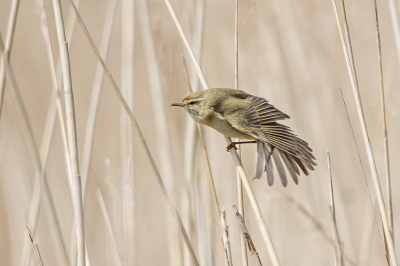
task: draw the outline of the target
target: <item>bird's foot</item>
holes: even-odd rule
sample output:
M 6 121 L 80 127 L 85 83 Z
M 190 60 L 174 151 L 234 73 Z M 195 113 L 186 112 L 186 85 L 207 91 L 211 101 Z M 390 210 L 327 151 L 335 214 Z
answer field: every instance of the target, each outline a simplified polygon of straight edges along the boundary
M 227 146 L 227 152 L 230 152 L 232 148 L 235 148 L 236 151 L 237 149 L 236 145 L 235 147 L 236 143 L 234 142 L 233 142 Z
M 256 143 L 256 141 L 237 141 L 239 142 L 234 142 L 230 143 L 227 147 L 227 152 L 231 152 L 229 151 L 233 148 L 235 148 L 236 151 L 237 149 L 238 148 L 234 145 L 239 144 L 243 144 Z

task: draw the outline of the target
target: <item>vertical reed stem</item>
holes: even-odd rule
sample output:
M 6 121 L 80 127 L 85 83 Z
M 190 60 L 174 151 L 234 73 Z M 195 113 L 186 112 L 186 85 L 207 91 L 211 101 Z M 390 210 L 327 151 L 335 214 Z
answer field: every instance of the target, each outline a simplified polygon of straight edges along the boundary
M 83 211 L 81 179 L 79 172 L 79 165 L 76 126 L 75 116 L 74 101 L 72 86 L 71 73 L 69 57 L 68 44 L 66 39 L 61 4 L 60 0 L 53 0 L 53 4 L 56 24 L 58 38 L 63 72 L 64 89 L 65 97 L 65 103 L 67 123 L 67 127 L 69 151 L 72 183 L 72 193 L 75 217 L 75 223 L 77 238 L 78 260 L 78 266 L 86 266 L 85 257 L 84 213 Z
M 395 0 L 388 0 L 389 8 L 391 19 L 393 29 L 393 33 L 396 47 L 398 63 L 400 67 L 400 27 L 398 15 L 397 11 L 396 2 Z
M 341 26 L 335 1 L 336 0 L 332 0 L 337 22 L 338 27 L 340 35 L 342 42 L 342 46 L 349 74 L 358 113 L 359 119 L 363 133 L 364 141 L 367 151 L 371 173 L 375 188 L 379 205 L 383 227 L 386 238 L 386 242 L 388 246 L 389 254 L 391 263 L 393 263 L 393 266 L 397 266 L 397 261 L 392 237 L 390 231 L 388 220 L 381 188 L 379 180 L 374 157 L 372 147 L 369 136 L 366 124 L 360 96 L 358 86 L 357 77 L 352 66 L 354 63 L 351 50 L 352 49 L 348 50 L 349 46 L 347 46 L 344 40 L 343 32 Z M 348 31 L 346 31 L 348 39 L 349 39 Z
M 239 83 L 238 68 L 238 30 L 239 32 L 238 23 L 238 0 L 235 0 L 235 89 L 239 89 L 238 87 Z M 241 181 L 239 172 L 237 172 L 238 205 L 239 207 L 238 211 L 244 222 L 245 218 L 244 209 L 243 194 L 243 190 L 242 181 Z M 243 266 L 247 266 L 248 265 L 248 261 L 246 243 L 246 238 L 244 232 L 241 231 L 241 246 L 242 260 Z M 239 152 L 240 154 L 240 149 Z
M 388 138 L 386 118 L 386 114 L 385 95 L 384 90 L 383 71 L 382 60 L 381 45 L 379 24 L 378 15 L 377 5 L 376 0 L 374 0 L 374 5 L 376 28 L 376 38 L 378 58 L 379 77 L 380 83 L 381 102 L 382 112 L 383 129 L 384 149 L 384 154 L 386 170 L 386 179 L 387 177 L 386 185 L 388 201 L 387 205 L 388 209 L 388 215 L 390 232 L 393 238 L 394 235 L 393 230 L 393 209 L 392 204 L 391 181 L 390 170 L 389 151 Z
M 152 155 L 142 132 L 137 121 L 130 108 L 128 104 L 122 95 L 120 90 L 107 66 L 104 61 L 100 55 L 98 50 L 83 21 L 77 9 L 72 0 L 70 0 L 72 6 L 78 20 L 98 60 L 101 64 L 105 73 L 111 84 L 121 104 L 127 113 L 135 129 L 138 134 L 142 144 L 145 149 L 146 153 L 154 171 L 158 182 L 165 198 L 168 206 L 177 223 L 179 229 L 181 233 L 184 240 L 186 246 L 192 258 L 194 265 L 198 266 L 199 264 L 192 245 L 186 231 L 179 214 L 164 184 L 163 180 Z
M 3 55 L 3 59 L 1 59 L 0 87 L 0 116 L 1 118 L 3 104 L 4 100 L 5 85 L 6 81 L 6 68 L 10 60 L 11 50 L 14 37 L 18 12 L 19 8 L 20 0 L 13 0 L 11 5 L 10 14 L 7 27 L 7 35 L 4 44 L 0 35 L 0 49 Z
M 344 265 L 343 258 L 343 254 L 341 242 L 339 233 L 337 225 L 336 218 L 334 199 L 333 189 L 332 176 L 331 166 L 330 159 L 330 154 L 328 150 L 327 152 L 328 171 L 329 175 L 328 178 L 330 193 L 330 202 L 331 206 L 330 207 L 333 226 L 334 237 L 335 245 L 335 259 L 336 257 L 335 265 L 339 266 L 343 266 Z
M 279 265 L 279 261 L 265 222 L 262 215 L 253 191 L 245 173 L 244 169 L 242 165 L 239 157 L 235 149 L 232 149 L 231 151 L 235 163 L 239 172 L 247 193 L 249 197 L 255 213 L 259 222 L 259 226 L 263 237 L 265 242 L 273 264 L 274 266 Z M 170 0 L 165 0 L 165 2 L 177 28 L 192 60 L 201 83 L 204 89 L 210 89 L 205 79 L 204 75 L 190 46 L 184 32 L 169 1 Z M 232 142 L 230 138 L 226 137 L 227 143 L 231 144 Z

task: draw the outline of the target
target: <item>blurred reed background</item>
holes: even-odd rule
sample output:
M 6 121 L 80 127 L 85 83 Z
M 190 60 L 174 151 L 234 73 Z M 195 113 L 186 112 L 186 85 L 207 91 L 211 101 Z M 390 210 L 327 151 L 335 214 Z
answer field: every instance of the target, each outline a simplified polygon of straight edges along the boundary
M 333 228 L 331 220 L 326 149 L 331 153 L 337 224 L 343 245 L 346 265 L 386 265 L 380 217 L 363 138 L 332 4 L 330 0 L 267 0 L 249 1 L 239 0 L 239 89 L 267 99 L 292 118 L 285 122 L 314 149 L 318 165 L 309 177 L 301 176 L 297 187 L 292 181 L 284 189 L 278 180 L 270 188 L 265 178 L 251 182 L 274 244 L 281 265 L 335 265 Z M 11 11 L 16 10 L 14 39 L 0 58 L 2 71 L 6 68 L 3 104 L 0 120 L 0 265 L 37 265 L 26 228 L 28 226 L 39 247 L 44 265 L 76 265 L 76 241 L 74 215 L 66 155 L 65 120 L 64 93 L 58 103 L 57 87 L 62 88 L 59 51 L 52 0 L 23 1 L 13 9 L 19 1 L 1 0 L 0 31 L 3 42 L 8 42 Z M 193 90 L 201 89 L 194 68 L 166 6 L 163 0 L 88 0 L 79 2 L 75 0 L 82 18 L 138 121 L 173 201 L 181 216 L 201 265 L 224 265 L 223 244 L 199 137 L 194 123 L 183 110 L 168 105 L 181 100 L 189 92 L 182 53 L 186 58 Z M 84 196 L 86 241 L 88 265 L 193 265 L 138 136 L 102 70 L 76 18 L 69 1 L 63 0 L 62 5 L 70 53 L 72 81 L 75 100 L 78 146 Z M 172 0 L 172 4 L 200 64 L 210 87 L 234 87 L 235 1 Z M 387 202 L 382 115 L 377 54 L 374 1 L 345 1 L 362 102 L 384 196 Z M 392 183 L 395 243 L 399 243 L 399 186 L 400 158 L 398 137 L 400 133 L 399 55 L 397 51 L 391 13 L 397 13 L 390 1 L 378 1 Z M 241 265 L 240 230 L 231 205 L 238 205 L 235 167 L 223 136 L 210 128 L 203 128 L 220 207 L 225 207 L 233 265 Z M 271 265 L 267 250 L 246 194 L 244 193 L 246 224 L 264 265 Z M 250 180 L 255 172 L 256 145 L 245 145 L 241 148 L 243 164 Z M 355 144 L 342 99 L 340 88 L 343 93 L 366 175 L 379 230 L 378 234 Z

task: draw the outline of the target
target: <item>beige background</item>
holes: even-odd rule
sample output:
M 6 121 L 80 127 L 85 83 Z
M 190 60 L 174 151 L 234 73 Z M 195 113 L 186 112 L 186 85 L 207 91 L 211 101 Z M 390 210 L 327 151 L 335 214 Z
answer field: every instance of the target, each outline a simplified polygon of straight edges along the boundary
M 324 227 L 328 234 L 332 235 L 327 177 L 326 149 L 331 150 L 337 218 L 345 254 L 358 265 L 385 265 L 384 251 L 374 223 L 364 179 L 340 92 L 342 88 L 371 191 L 375 212 L 379 215 L 366 154 L 331 1 L 311 0 L 298 1 L 280 0 L 260 0 L 256 2 L 240 0 L 239 20 L 243 20 L 254 7 L 254 12 L 242 24 L 239 35 L 239 89 L 267 99 L 278 108 L 292 117 L 284 122 L 311 145 L 319 166 L 307 177 L 301 176 L 298 187 L 291 180 L 285 189 L 277 180 L 272 188 L 268 186 L 265 177 L 252 183 L 282 265 L 334 265 L 334 250 L 308 218 L 279 195 L 289 195 L 306 208 Z M 179 252 L 170 252 L 174 237 L 168 222 L 170 214 L 148 159 L 136 133 L 130 138 L 125 137 L 130 125 L 110 84 L 105 78 L 97 115 L 85 208 L 85 219 L 87 250 L 91 265 L 115 265 L 110 237 L 95 191 L 100 190 L 104 198 L 122 265 L 181 265 Z M 209 236 L 206 244 L 215 265 L 223 265 L 222 245 L 202 152 L 197 146 L 193 181 L 188 184 L 184 169 L 188 159 L 184 156 L 186 123 L 190 122 L 185 111 L 168 105 L 180 101 L 188 92 L 181 54 L 185 54 L 189 69 L 193 67 L 163 0 L 150 0 L 148 4 L 162 87 L 162 99 L 165 106 L 155 106 L 152 99 L 143 42 L 143 34 L 136 3 L 134 13 L 134 32 L 122 32 L 121 1 L 117 3 L 107 63 L 118 85 L 122 85 L 122 35 L 134 34 L 134 70 L 132 74 L 133 110 L 163 176 L 159 146 L 166 144 L 157 139 L 155 116 L 164 113 L 167 118 L 169 142 L 168 157 L 162 157 L 173 167 L 175 187 L 171 194 L 187 227 L 191 212 L 187 213 L 189 187 L 193 185 L 200 189 L 204 206 L 203 217 L 208 229 L 204 232 L 192 224 L 190 235 L 201 264 L 207 265 L 198 241 L 200 234 Z M 24 243 L 28 238 L 25 226 L 33 227 L 27 222 L 37 165 L 26 125 L 21 117 L 21 109 L 8 78 L 0 124 L 0 265 L 21 265 Z M 41 145 L 52 88 L 51 78 L 37 1 L 21 1 L 10 63 L 32 127 L 35 145 Z M 363 105 L 383 190 L 386 185 L 378 69 L 373 1 L 346 1 L 346 8 Z M 205 1 L 202 55 L 202 68 L 210 87 L 234 87 L 234 1 Z M 393 193 L 395 243 L 399 243 L 399 159 L 399 65 L 387 1 L 377 1 L 381 30 L 384 75 Z M 204 128 L 213 173 L 220 204 L 226 208 L 234 266 L 241 263 L 239 228 L 230 206 L 237 204 L 236 171 L 223 136 L 209 128 Z M 45 171 L 69 256 L 73 257 L 74 216 L 60 127 L 56 121 Z M 73 34 L 70 53 L 80 156 L 83 150 L 87 117 L 97 60 L 78 23 Z M 63 265 L 48 202 L 42 188 L 35 239 L 39 246 L 45 265 Z M 81 3 L 79 11 L 96 44 L 100 46 L 108 2 L 87 0 Z M 191 41 L 197 1 L 171 1 L 188 37 Z M 270 265 L 267 251 L 248 200 L 245 195 L 246 222 L 264 265 Z M 45 4 L 54 58 L 58 59 L 59 52 L 52 3 L 47 0 Z M 244 167 L 251 179 L 255 170 L 255 145 L 248 145 L 242 149 Z M 0 11 L 0 33 L 5 40 L 11 0 L 2 0 Z M 124 212 L 124 194 L 129 190 L 128 223 Z M 64 19 L 68 16 L 70 1 L 62 1 Z M 30 265 L 36 265 L 30 246 Z M 126 160 L 130 162 L 132 170 L 127 174 Z M 187 252 L 178 234 L 185 258 Z M 129 183 L 124 185 L 124 176 L 129 178 Z M 130 156 L 127 147 L 132 147 Z

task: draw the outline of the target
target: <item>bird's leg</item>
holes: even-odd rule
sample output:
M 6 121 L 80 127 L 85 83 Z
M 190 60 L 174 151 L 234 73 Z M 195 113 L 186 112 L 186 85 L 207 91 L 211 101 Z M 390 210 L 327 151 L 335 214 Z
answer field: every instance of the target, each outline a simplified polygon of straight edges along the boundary
M 239 144 L 243 144 L 256 143 L 256 141 L 244 141 L 240 142 L 241 141 L 237 142 L 233 142 L 227 146 L 227 150 L 229 153 L 231 149 L 234 148 L 237 150 L 236 146 L 234 145 Z

